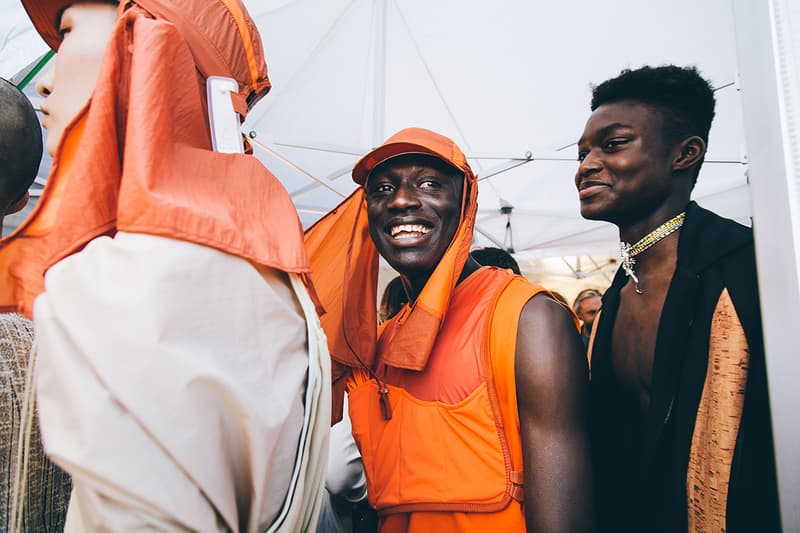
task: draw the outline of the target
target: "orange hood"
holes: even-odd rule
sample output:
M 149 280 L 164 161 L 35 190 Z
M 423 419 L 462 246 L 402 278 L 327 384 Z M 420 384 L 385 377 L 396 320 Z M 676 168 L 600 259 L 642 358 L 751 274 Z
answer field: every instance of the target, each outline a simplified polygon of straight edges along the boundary
M 97 235 L 113 235 L 117 230 L 161 235 L 213 247 L 256 263 L 288 272 L 308 273 L 309 267 L 302 240 L 302 228 L 289 196 L 278 180 L 252 156 L 212 152 L 207 116 L 204 79 L 212 74 L 237 79 L 241 91 L 232 97 L 235 109 L 242 115 L 270 89 L 259 33 L 239 0 L 139 0 L 120 3 L 117 23 L 105 52 L 96 87 L 90 101 L 65 130 L 55 155 L 49 181 L 33 214 L 14 232 L 0 243 L 0 310 L 18 310 L 30 316 L 33 300 L 43 289 L 43 276 L 49 266 L 80 249 Z M 55 25 L 62 8 L 74 2 L 62 0 L 23 0 L 23 4 L 46 42 L 56 48 L 60 42 Z
M 398 318 L 396 334 L 390 344 L 380 354 L 376 353 L 378 254 L 369 234 L 364 188 L 360 188 L 306 232 L 306 245 L 311 261 L 313 281 L 326 312 L 321 319 L 334 361 L 346 367 L 372 367 L 378 358 L 387 365 L 419 371 L 424 369 L 446 314 L 452 293 L 469 253 L 477 207 L 477 180 L 459 147 L 450 139 L 425 129 L 411 128 L 399 132 L 364 157 L 354 166 L 353 179 L 363 186 L 370 172 L 383 161 L 405 153 L 423 153 L 435 156 L 464 172 L 465 180 L 460 223 L 453 240 L 412 306 Z
M 203 78 L 214 75 L 235 78 L 240 86 L 239 96 L 251 107 L 270 90 L 270 86 L 260 36 L 255 24 L 240 0 L 122 0 L 119 4 L 120 15 L 135 5 L 142 8 L 148 16 L 169 22 L 174 25 L 191 52 L 196 68 Z M 62 40 L 57 28 L 62 11 L 78 0 L 22 0 L 23 5 L 37 30 L 48 46 L 57 51 Z

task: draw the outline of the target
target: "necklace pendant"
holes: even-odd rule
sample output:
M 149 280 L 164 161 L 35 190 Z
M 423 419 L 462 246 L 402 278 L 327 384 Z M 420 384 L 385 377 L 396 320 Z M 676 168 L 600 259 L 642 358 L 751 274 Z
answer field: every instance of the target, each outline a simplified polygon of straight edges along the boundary
M 622 262 L 621 266 L 627 276 L 633 280 L 635 285 L 635 292 L 640 295 L 645 293 L 639 287 L 639 281 L 634 271 L 635 260 L 634 257 L 648 249 L 669 235 L 681 228 L 685 219 L 685 212 L 682 212 L 646 235 L 633 245 L 624 242 L 620 242 L 620 254 Z
M 631 278 L 634 283 L 636 294 L 644 294 L 639 288 L 639 280 L 635 273 L 634 268 L 636 262 L 629 252 L 631 245 L 621 242 L 620 245 L 620 254 L 622 261 L 622 267 L 627 277 Z
M 622 268 L 625 272 L 625 275 L 632 279 L 634 288 L 636 290 L 636 294 L 644 294 L 644 291 L 639 289 L 639 279 L 636 275 L 636 272 L 632 269 L 636 263 L 636 259 L 634 259 L 628 251 L 632 245 L 622 242 L 619 245 L 619 254 L 622 258 Z
M 629 254 L 630 245 L 621 241 L 620 246 L 620 254 L 622 262 L 622 267 L 626 275 L 636 280 L 636 277 L 634 271 L 635 259 Z

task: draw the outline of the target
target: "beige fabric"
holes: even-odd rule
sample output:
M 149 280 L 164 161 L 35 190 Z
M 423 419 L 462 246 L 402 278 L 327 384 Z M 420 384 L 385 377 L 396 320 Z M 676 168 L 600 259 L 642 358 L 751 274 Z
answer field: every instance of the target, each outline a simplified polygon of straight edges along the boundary
M 45 292 L 35 301 L 34 314 L 40 350 L 37 379 L 37 391 L 43 438 L 49 456 L 73 476 L 74 489 L 66 531 L 264 531 L 279 515 L 293 477 L 298 477 L 292 502 L 310 500 L 310 507 L 300 512 L 290 508 L 290 519 L 301 525 L 317 519 L 324 467 L 310 453 L 327 446 L 327 427 L 320 437 L 315 409 L 326 409 L 327 355 L 317 350 L 321 336 L 312 310 L 309 335 L 306 320 L 311 303 L 301 286 L 282 273 L 266 268 L 260 271 L 244 260 L 200 245 L 147 235 L 121 233 L 93 240 L 84 250 L 54 265 L 45 276 Z M 306 452 L 295 469 L 298 446 Z M 313 429 L 302 439 L 304 421 Z
M 331 404 L 331 363 L 327 340 L 320 325 L 314 305 L 298 275 L 291 274 L 290 278 L 308 322 L 309 332 L 309 356 L 312 363 L 309 372 L 309 384 L 306 397 L 306 413 L 300 448 L 303 452 L 295 464 L 295 473 L 282 511 L 266 533 L 288 533 L 314 531 L 325 499 L 324 483 L 327 466 Z
M 749 352 L 745 334 L 726 288 L 720 296 L 712 319 L 707 370 L 703 391 L 698 409 L 692 441 L 686 485 L 687 490 L 689 531 L 694 533 L 726 532 L 726 514 L 729 480 L 742 412 L 746 387 Z
M 35 423 L 28 439 L 27 459 L 20 453 L 24 443 L 21 429 L 25 420 L 23 413 L 26 395 L 26 383 L 33 339 L 33 324 L 18 314 L 1 314 L 0 319 L 0 531 L 11 531 L 14 488 L 18 488 L 18 506 L 23 504 L 20 527 L 21 531 L 59 531 L 63 529 L 71 485 L 69 477 L 46 458 L 42 449 L 38 427 Z M 17 478 L 18 460 L 21 464 L 24 459 L 27 465 L 26 476 Z

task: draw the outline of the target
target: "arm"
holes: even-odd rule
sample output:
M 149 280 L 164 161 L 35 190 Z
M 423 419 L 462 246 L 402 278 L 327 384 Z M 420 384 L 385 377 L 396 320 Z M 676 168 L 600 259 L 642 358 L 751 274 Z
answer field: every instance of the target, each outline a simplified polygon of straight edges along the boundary
M 517 397 L 523 453 L 526 525 L 529 531 L 591 531 L 593 527 L 593 509 L 592 484 L 587 425 L 586 397 L 588 385 L 587 364 L 581 341 L 569 314 L 561 305 L 543 295 L 531 299 L 524 307 L 520 319 L 516 348 L 515 368 Z

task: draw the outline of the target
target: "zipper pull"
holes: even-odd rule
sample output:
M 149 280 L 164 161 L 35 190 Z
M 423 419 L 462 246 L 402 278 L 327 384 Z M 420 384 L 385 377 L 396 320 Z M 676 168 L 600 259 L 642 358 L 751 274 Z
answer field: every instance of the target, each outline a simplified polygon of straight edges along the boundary
M 379 390 L 378 390 L 380 406 L 385 420 L 392 420 L 392 409 L 390 401 L 388 396 L 389 394 L 389 390 L 384 383 L 379 383 Z

